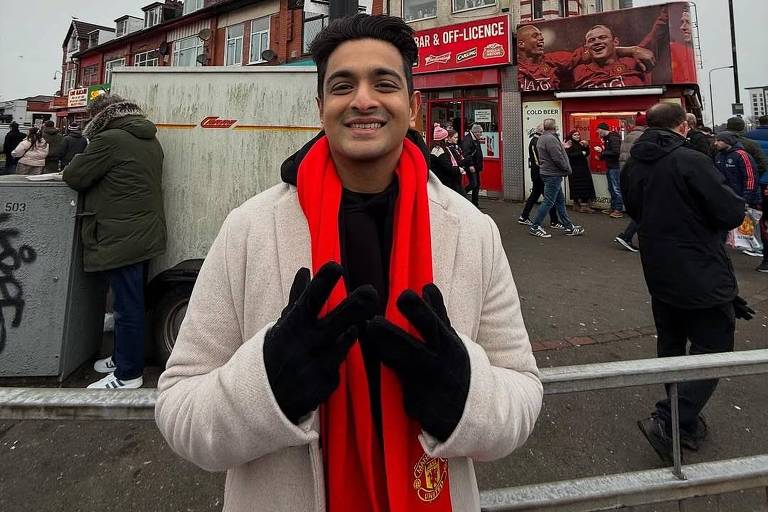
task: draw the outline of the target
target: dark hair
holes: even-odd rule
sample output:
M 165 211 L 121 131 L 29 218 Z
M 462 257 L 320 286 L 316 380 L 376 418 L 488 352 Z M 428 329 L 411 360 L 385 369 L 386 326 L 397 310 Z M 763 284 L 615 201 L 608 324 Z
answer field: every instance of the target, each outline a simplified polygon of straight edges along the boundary
M 17 122 L 13 121 L 9 124 L 10 131 L 19 131 L 19 125 Z
M 569 131 L 566 137 L 564 137 L 564 141 L 566 142 L 572 140 L 573 135 L 576 133 L 580 133 L 580 130 L 576 129 L 573 129 Z
M 447 139 L 449 139 L 455 135 L 459 134 L 458 133 L 454 128 L 450 127 L 446 128 L 448 135 Z
M 647 112 L 647 120 L 649 128 L 656 128 L 673 129 L 677 127 L 682 123 L 686 121 L 686 113 L 682 106 L 672 103 L 659 103 L 651 107 Z
M 332 53 L 342 44 L 347 41 L 365 39 L 375 39 L 390 43 L 400 52 L 409 96 L 413 91 L 412 65 L 418 60 L 418 48 L 414 40 L 414 30 L 400 18 L 386 15 L 374 15 L 358 14 L 353 16 L 346 17 L 333 21 L 315 37 L 310 46 L 310 52 L 316 64 L 318 76 L 317 81 L 318 97 L 323 99 L 323 85 L 329 59 Z
M 50 128 L 55 126 L 55 123 L 51 120 L 46 120 L 44 124 L 45 127 Z
M 758 122 L 759 126 L 764 126 L 768 125 L 768 115 L 763 115 L 758 118 Z
M 33 149 L 43 140 L 38 127 L 33 127 L 29 129 L 27 138 L 31 143 L 30 149 Z
M 617 37 L 612 28 L 602 24 L 592 26 L 589 30 L 588 29 L 585 33 L 585 37 L 588 32 L 590 32 L 597 28 L 604 28 L 608 30 L 613 38 Z

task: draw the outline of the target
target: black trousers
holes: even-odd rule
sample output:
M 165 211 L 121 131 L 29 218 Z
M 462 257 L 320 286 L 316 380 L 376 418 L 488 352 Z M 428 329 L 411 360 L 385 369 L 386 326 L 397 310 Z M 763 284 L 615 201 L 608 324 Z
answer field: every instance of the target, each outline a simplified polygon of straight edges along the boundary
M 653 298 L 652 309 L 658 335 L 657 344 L 657 357 L 665 357 L 726 352 L 733 351 L 734 342 L 735 318 L 733 303 L 728 303 L 705 309 L 689 310 L 678 308 Z M 718 383 L 717 379 L 678 383 L 678 389 L 680 420 L 680 428 L 683 433 L 693 435 L 697 428 L 697 418 L 713 393 Z M 656 403 L 656 414 L 664 421 L 665 425 L 671 426 L 671 411 L 669 398 Z M 668 398 L 670 386 L 666 386 Z M 690 340 L 690 348 L 686 347 Z
M 526 201 L 524 208 L 520 216 L 525 219 L 529 219 L 532 208 L 543 194 L 544 189 L 544 185 L 543 181 L 539 175 L 532 176 L 532 185 L 531 193 Z M 551 224 L 557 224 L 559 221 L 555 207 L 553 206 L 549 212 Z
M 468 185 L 465 190 L 465 192 L 471 192 L 471 201 L 475 206 L 479 206 L 480 175 L 480 171 L 471 172 L 467 169 Z

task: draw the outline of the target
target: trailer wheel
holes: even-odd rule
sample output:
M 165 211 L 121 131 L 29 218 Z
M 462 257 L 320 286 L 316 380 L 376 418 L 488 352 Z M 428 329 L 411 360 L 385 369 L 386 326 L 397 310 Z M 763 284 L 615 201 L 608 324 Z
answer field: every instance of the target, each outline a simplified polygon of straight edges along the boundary
M 152 315 L 152 325 L 155 347 L 155 356 L 159 364 L 164 367 L 170 355 L 176 340 L 180 327 L 185 315 L 193 287 L 191 284 L 178 284 L 168 289 L 160 298 L 154 308 Z

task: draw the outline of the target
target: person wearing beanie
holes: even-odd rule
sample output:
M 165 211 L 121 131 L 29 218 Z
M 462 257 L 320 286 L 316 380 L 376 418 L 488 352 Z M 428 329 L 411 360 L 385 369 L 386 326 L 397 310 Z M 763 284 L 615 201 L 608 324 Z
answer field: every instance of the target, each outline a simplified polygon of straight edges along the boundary
M 744 200 L 745 206 L 752 208 L 757 208 L 760 202 L 760 197 L 758 181 L 759 177 L 754 159 L 745 151 L 736 133 L 727 131 L 716 134 L 715 147 L 717 151 L 715 158 L 715 164 L 725 178 L 728 186 L 740 197 Z
M 686 113 L 686 120 L 689 130 L 686 136 L 688 142 L 692 148 L 712 158 L 713 158 L 716 151 L 714 147 L 714 137 L 701 130 L 697 117 L 691 113 Z
M 438 123 L 434 123 L 433 136 L 430 151 L 429 168 L 445 186 L 457 191 L 457 182 L 460 183 L 461 177 L 459 169 L 459 163 L 452 152 L 448 149 L 448 131 Z
M 83 263 L 85 272 L 97 272 L 106 274 L 114 299 L 114 351 L 112 356 L 96 361 L 94 370 L 107 375 L 87 387 L 93 389 L 127 389 L 141 387 L 143 383 L 144 357 L 144 289 L 149 259 L 165 253 L 167 236 L 161 184 L 162 178 L 163 150 L 156 136 L 157 128 L 146 117 L 138 105 L 117 95 L 103 95 L 86 107 L 91 119 L 82 134 L 91 141 L 82 153 L 73 158 L 63 171 L 63 180 L 72 188 L 84 194 L 84 211 L 91 213 L 82 217 Z
M 5 163 L 4 174 L 15 174 L 17 165 L 19 159 L 15 157 L 10 153 L 27 137 L 19 130 L 19 126 L 17 122 L 14 121 L 9 124 L 9 131 L 5 136 L 3 145 L 5 157 Z
M 76 155 L 84 152 L 88 143 L 86 138 L 82 136 L 82 133 L 78 122 L 72 122 L 67 129 L 67 134 L 64 138 L 64 143 L 61 161 L 62 169 L 68 165 Z
M 619 161 L 620 169 L 623 169 L 630 157 L 630 150 L 634 144 L 646 129 L 646 115 L 638 111 L 633 119 L 628 119 L 628 127 L 632 128 L 625 136 L 621 144 Z M 625 230 L 615 237 L 614 241 L 628 251 L 636 253 L 640 250 L 633 244 L 633 240 L 637 231 L 637 223 L 631 219 Z
M 594 147 L 595 151 L 599 154 L 599 159 L 605 162 L 607 167 L 607 181 L 610 198 L 610 209 L 605 212 L 613 218 L 622 218 L 624 215 L 624 208 L 620 186 L 620 166 L 621 144 L 621 137 L 618 132 L 610 130 L 609 126 L 604 122 L 597 125 L 597 132 L 603 141 L 603 145 Z
M 465 136 L 462 142 L 462 149 L 467 165 L 466 169 L 469 183 L 464 192 L 471 192 L 471 201 L 477 207 L 479 207 L 480 173 L 483 169 L 483 163 L 484 157 L 482 151 L 482 146 L 480 141 L 483 131 L 482 125 L 476 123 L 472 125 L 469 133 Z
M 741 117 L 735 116 L 728 119 L 726 125 L 726 130 L 736 135 L 738 141 L 746 152 L 750 154 L 755 161 L 759 173 L 762 174 L 768 171 L 768 157 L 761 147 L 758 143 L 745 136 L 744 132 L 746 125 L 744 120 Z

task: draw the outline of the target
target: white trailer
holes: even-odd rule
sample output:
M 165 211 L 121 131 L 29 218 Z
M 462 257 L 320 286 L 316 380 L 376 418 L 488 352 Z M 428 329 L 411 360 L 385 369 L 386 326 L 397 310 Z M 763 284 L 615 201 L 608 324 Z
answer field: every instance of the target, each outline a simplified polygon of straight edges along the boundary
M 314 67 L 275 66 L 271 67 L 239 68 L 202 67 L 196 68 L 151 67 L 117 68 L 112 74 L 112 92 L 138 103 L 158 129 L 158 138 L 164 150 L 163 190 L 168 233 L 167 253 L 151 261 L 146 303 L 152 319 L 156 356 L 161 361 L 168 357 L 183 318 L 190 293 L 203 259 L 228 213 L 246 200 L 280 181 L 280 164 L 320 131 L 320 125 L 316 102 L 316 71 Z

